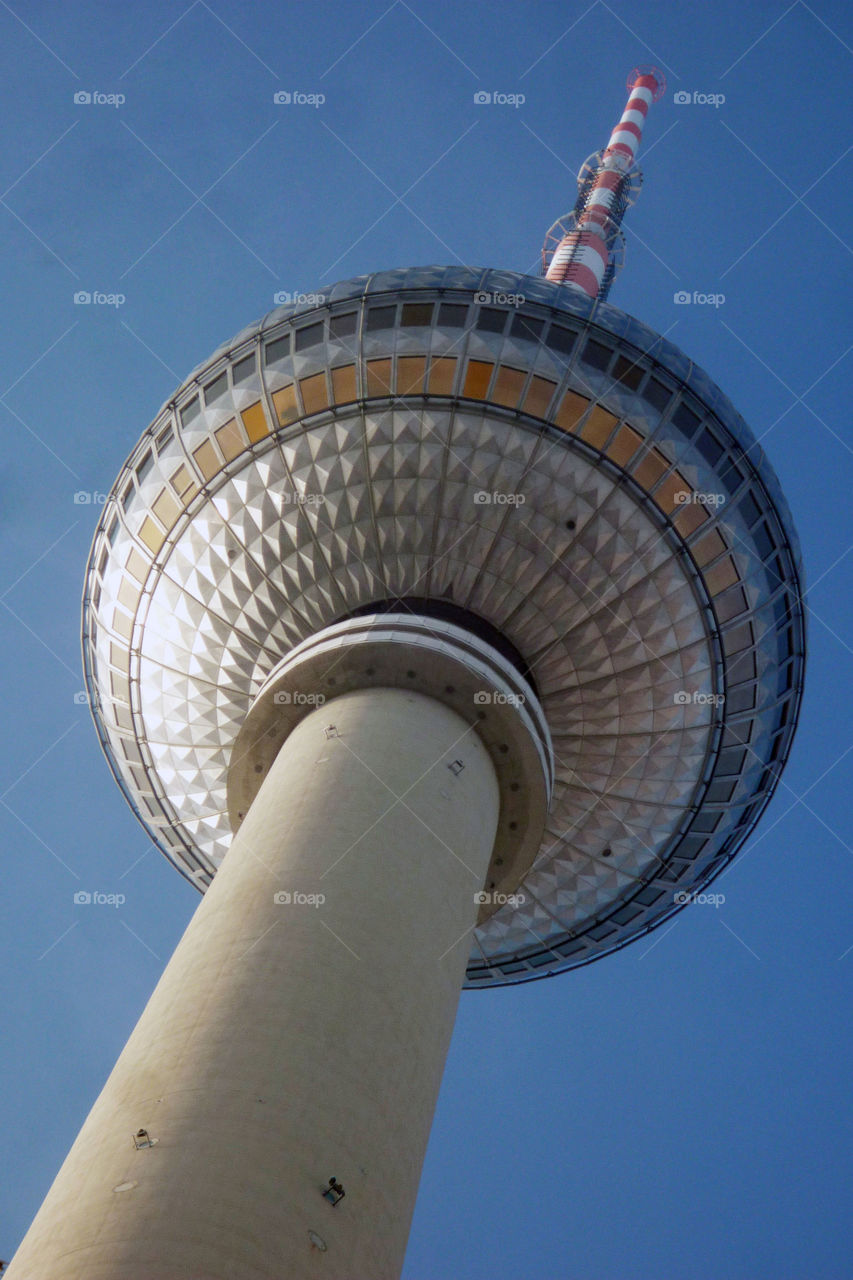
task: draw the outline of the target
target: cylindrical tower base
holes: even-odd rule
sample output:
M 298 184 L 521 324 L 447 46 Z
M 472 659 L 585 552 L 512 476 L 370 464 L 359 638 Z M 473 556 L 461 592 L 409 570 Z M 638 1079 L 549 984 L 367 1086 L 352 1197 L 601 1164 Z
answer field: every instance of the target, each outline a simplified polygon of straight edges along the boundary
M 205 896 L 9 1269 L 10 1280 L 302 1280 L 395 1280 L 400 1273 L 423 1160 L 484 880 L 493 848 L 500 801 L 494 766 L 477 733 L 451 708 L 421 694 L 381 688 L 347 693 L 312 712 L 294 728 L 276 757 L 212 885 Z M 333 1176 L 346 1193 L 335 1206 L 322 1193 Z

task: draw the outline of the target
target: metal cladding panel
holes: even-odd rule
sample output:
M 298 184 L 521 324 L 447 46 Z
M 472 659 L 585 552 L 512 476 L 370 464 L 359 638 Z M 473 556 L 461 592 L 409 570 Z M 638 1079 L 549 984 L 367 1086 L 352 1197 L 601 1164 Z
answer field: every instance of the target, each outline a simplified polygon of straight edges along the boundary
M 558 285 L 508 272 L 437 267 L 387 272 L 334 285 L 307 302 L 277 309 L 222 347 L 178 390 L 137 445 L 106 504 L 92 550 L 84 600 L 84 659 L 93 713 L 109 762 L 129 801 L 159 847 L 200 889 L 209 883 L 230 844 L 224 784 L 234 738 L 260 685 L 279 660 L 308 635 L 359 608 L 398 597 L 449 599 L 491 622 L 515 645 L 533 672 L 554 741 L 557 771 L 554 801 L 540 854 L 514 899 L 475 931 L 468 984 L 514 983 L 585 963 L 647 931 L 680 907 L 731 859 L 771 794 L 791 743 L 802 685 L 804 638 L 798 543 L 777 479 L 729 400 L 679 350 L 629 316 Z

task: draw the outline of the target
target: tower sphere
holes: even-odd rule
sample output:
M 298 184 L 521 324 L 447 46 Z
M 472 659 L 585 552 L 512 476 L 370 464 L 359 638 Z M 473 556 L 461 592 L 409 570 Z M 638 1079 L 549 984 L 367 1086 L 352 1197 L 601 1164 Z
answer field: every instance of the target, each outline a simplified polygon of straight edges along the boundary
M 527 980 L 590 961 L 645 933 L 700 892 L 731 861 L 773 792 L 793 735 L 803 682 L 804 625 L 798 543 L 778 481 L 746 424 L 708 376 L 673 345 L 619 309 L 547 280 L 504 271 L 427 267 L 380 273 L 338 283 L 243 330 L 200 365 L 162 408 L 131 454 L 106 502 L 90 555 L 83 611 L 83 650 L 90 702 L 107 760 L 135 812 L 162 853 L 201 891 L 209 885 L 232 840 L 226 781 L 236 739 L 263 684 L 294 650 L 324 628 L 369 614 L 413 614 L 433 629 L 466 627 L 507 655 L 544 712 L 553 745 L 553 790 L 532 866 L 474 933 L 466 984 L 480 986 Z M 470 723 L 484 723 L 498 708 L 474 691 Z M 303 691 L 310 707 L 336 691 L 333 683 Z

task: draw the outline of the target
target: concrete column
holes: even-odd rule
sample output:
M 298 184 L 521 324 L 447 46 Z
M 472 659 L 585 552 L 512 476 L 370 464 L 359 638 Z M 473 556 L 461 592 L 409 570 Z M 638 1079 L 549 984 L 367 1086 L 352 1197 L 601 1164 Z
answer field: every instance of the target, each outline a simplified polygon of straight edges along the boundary
M 211 887 L 206 893 L 7 1273 L 16 1280 L 394 1280 L 400 1273 L 423 1160 L 482 889 L 494 841 L 500 802 L 494 767 L 478 736 L 455 711 L 423 694 L 381 688 L 348 693 L 307 715 L 286 738 Z M 346 1197 L 334 1208 L 320 1194 L 332 1175 L 344 1186 Z M 133 1134 L 145 1129 L 155 1145 L 135 1150 Z

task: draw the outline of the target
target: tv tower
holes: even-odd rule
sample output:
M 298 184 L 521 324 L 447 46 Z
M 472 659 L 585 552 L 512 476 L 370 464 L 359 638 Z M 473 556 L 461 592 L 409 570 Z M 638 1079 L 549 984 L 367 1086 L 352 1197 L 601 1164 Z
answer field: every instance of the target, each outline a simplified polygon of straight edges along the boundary
M 664 84 L 651 70 L 630 77 L 628 105 L 607 147 L 581 169 L 577 205 L 547 236 L 543 277 L 445 266 L 392 270 L 346 281 L 241 331 L 193 372 L 144 431 L 112 489 L 93 541 L 83 601 L 83 662 L 96 727 L 115 778 L 152 840 L 204 897 L 9 1269 L 12 1280 L 298 1280 L 394 1280 L 398 1277 L 460 990 L 530 981 L 587 963 L 646 934 L 701 891 L 732 860 L 771 797 L 790 749 L 803 685 L 804 628 L 798 543 L 777 479 L 745 423 L 707 375 L 671 343 L 603 300 L 621 254 L 619 224 L 640 183 L 634 161 L 647 109 Z

